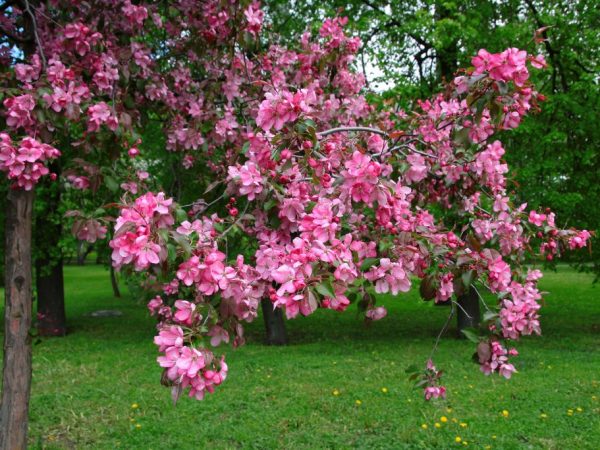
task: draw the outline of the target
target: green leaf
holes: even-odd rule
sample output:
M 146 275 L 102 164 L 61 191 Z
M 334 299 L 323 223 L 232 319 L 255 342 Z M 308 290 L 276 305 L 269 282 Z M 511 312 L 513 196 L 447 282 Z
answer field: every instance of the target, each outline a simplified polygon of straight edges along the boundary
M 470 271 L 463 272 L 461 276 L 462 281 L 466 290 L 471 286 L 475 272 L 472 270 L 468 270 Z
M 379 258 L 366 258 L 361 265 L 361 271 L 366 271 L 369 269 L 373 266 L 379 263 Z
M 483 320 L 486 321 L 493 320 L 497 318 L 499 314 L 493 311 L 485 311 L 483 315 Z
M 265 203 L 263 207 L 264 211 L 268 211 L 278 204 L 278 203 L 277 199 L 273 198 L 272 198 L 265 202 Z
M 330 280 L 326 280 L 315 286 L 315 290 L 320 294 L 327 297 L 334 298 L 336 297 L 333 287 L 331 284 Z
M 472 342 L 477 343 L 481 342 L 478 335 L 477 330 L 476 330 L 472 328 L 462 329 L 461 331 L 466 338 Z
M 112 192 L 117 192 L 119 188 L 119 185 L 117 181 L 111 176 L 105 176 L 104 179 L 107 188 Z

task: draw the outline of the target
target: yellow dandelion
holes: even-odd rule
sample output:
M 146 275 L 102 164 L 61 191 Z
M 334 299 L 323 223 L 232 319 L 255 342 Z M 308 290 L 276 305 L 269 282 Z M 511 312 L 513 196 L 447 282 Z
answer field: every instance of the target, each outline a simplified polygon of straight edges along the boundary
M 497 437 L 496 435 L 492 435 L 491 438 L 495 440 Z
M 358 407 L 359 406 L 362 404 L 362 401 L 360 400 L 356 400 L 355 403 Z
M 140 406 L 136 403 L 134 403 L 131 405 L 131 409 L 138 409 L 139 407 Z
M 569 416 L 573 416 L 574 412 L 572 409 L 568 409 L 567 411 L 567 415 Z
M 440 420 L 442 423 L 446 423 L 448 420 L 446 416 L 442 416 L 440 419 Z
M 424 422 L 421 426 L 421 428 L 425 430 L 428 429 L 428 425 L 425 423 Z
M 549 416 L 545 413 L 541 413 L 540 416 L 540 418 L 545 419 Z
M 385 394 L 386 393 L 388 393 L 388 388 L 386 387 L 382 387 L 381 390 L 381 392 Z
M 459 421 L 455 418 L 453 418 L 451 419 L 453 423 L 457 423 Z
M 136 424 L 135 427 L 137 429 L 141 429 L 142 425 L 141 427 L 141 424 Z
M 577 407 L 576 410 L 578 412 L 583 412 L 583 408 L 579 407 Z
M 468 426 L 467 423 L 462 422 L 458 425 L 460 425 L 460 427 L 465 428 Z
M 455 438 L 455 442 L 457 443 L 461 443 L 462 442 L 462 438 L 460 436 L 456 436 Z
M 503 410 L 502 413 L 501 413 L 504 418 L 510 417 L 509 416 L 509 411 L 507 410 Z
M 435 428 L 439 428 L 437 429 L 441 428 L 441 424 L 438 422 L 437 422 L 434 424 Z
M 332 391 L 332 395 L 337 396 L 339 396 L 340 395 L 340 391 L 337 389 L 335 389 Z

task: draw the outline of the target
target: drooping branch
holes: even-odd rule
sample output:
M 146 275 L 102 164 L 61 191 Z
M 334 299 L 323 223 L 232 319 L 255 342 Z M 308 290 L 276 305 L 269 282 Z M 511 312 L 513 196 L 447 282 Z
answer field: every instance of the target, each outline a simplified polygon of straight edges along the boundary
M 379 129 L 367 127 L 362 127 L 359 126 L 355 127 L 338 127 L 327 130 L 317 133 L 317 136 L 322 137 L 337 133 L 348 132 L 368 132 L 378 134 L 387 138 L 389 137 L 387 133 Z
M 30 15 L 32 26 L 33 33 L 35 38 L 35 41 L 39 51 L 41 60 L 42 60 L 42 65 L 45 71 L 47 65 L 45 56 L 39 35 L 37 27 L 37 21 L 35 15 L 30 6 L 29 0 L 24 0 L 25 8 L 26 12 Z

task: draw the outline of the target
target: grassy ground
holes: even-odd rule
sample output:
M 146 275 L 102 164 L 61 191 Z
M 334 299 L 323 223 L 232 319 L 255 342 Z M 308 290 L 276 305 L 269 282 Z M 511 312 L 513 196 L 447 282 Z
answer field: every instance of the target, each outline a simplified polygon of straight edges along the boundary
M 419 301 L 414 293 L 384 302 L 390 311 L 386 319 L 367 329 L 352 311 L 342 314 L 323 310 L 309 318 L 287 322 L 292 345 L 284 348 L 263 347 L 261 320 L 248 327 L 249 345 L 228 354 L 230 377 L 217 393 L 200 402 L 185 398 L 173 407 L 168 390 L 159 385 L 160 371 L 155 362 L 156 350 L 152 344 L 153 322 L 142 306 L 129 298 L 113 299 L 107 271 L 101 267 L 66 267 L 66 284 L 69 334 L 66 338 L 46 339 L 35 346 L 30 429 L 31 448 L 116 448 L 151 449 L 256 448 L 451 448 L 510 448 L 596 449 L 600 444 L 600 286 L 593 287 L 590 277 L 565 268 L 544 278 L 542 288 L 549 291 L 543 317 L 544 336 L 519 343 L 518 373 L 511 381 L 483 376 L 469 360 L 473 344 L 452 338 L 453 332 L 442 341 L 435 363 L 447 370 L 446 383 L 450 390 L 447 401 L 426 403 L 406 380 L 405 368 L 412 363 L 423 363 L 448 310 Z M 88 313 L 101 309 L 119 309 L 122 317 L 94 318 Z

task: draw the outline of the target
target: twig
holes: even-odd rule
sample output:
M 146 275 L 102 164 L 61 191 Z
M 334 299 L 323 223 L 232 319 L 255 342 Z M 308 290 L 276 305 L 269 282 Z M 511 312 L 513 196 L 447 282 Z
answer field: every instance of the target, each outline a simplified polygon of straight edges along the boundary
M 479 297 L 480 299 L 487 311 L 491 311 L 487 304 L 486 303 L 484 299 L 477 289 L 474 285 L 475 284 L 471 284 L 471 286 L 475 291 Z
M 38 32 L 37 27 L 37 23 L 35 15 L 30 7 L 29 1 L 25 0 L 25 8 L 27 12 L 30 16 L 32 21 L 34 37 L 37 45 L 39 49 L 41 60 L 42 58 L 42 65 L 45 71 L 47 67 L 46 59 Z
M 435 352 L 436 352 L 437 348 L 442 336 L 446 331 L 454 315 L 455 310 L 456 309 L 452 308 L 448 317 L 443 327 L 437 337 L 433 348 L 428 359 L 430 360 L 432 359 Z
M 220 238 L 224 238 L 231 229 L 243 218 L 248 209 L 250 202 L 248 202 L 237 220 L 236 220 L 224 231 L 220 237 Z
M 378 134 L 387 138 L 389 137 L 387 133 L 379 129 L 367 127 L 337 127 L 339 128 L 334 128 L 321 132 L 317 133 L 317 136 L 324 137 L 331 134 L 343 132 L 369 132 L 373 133 Z

